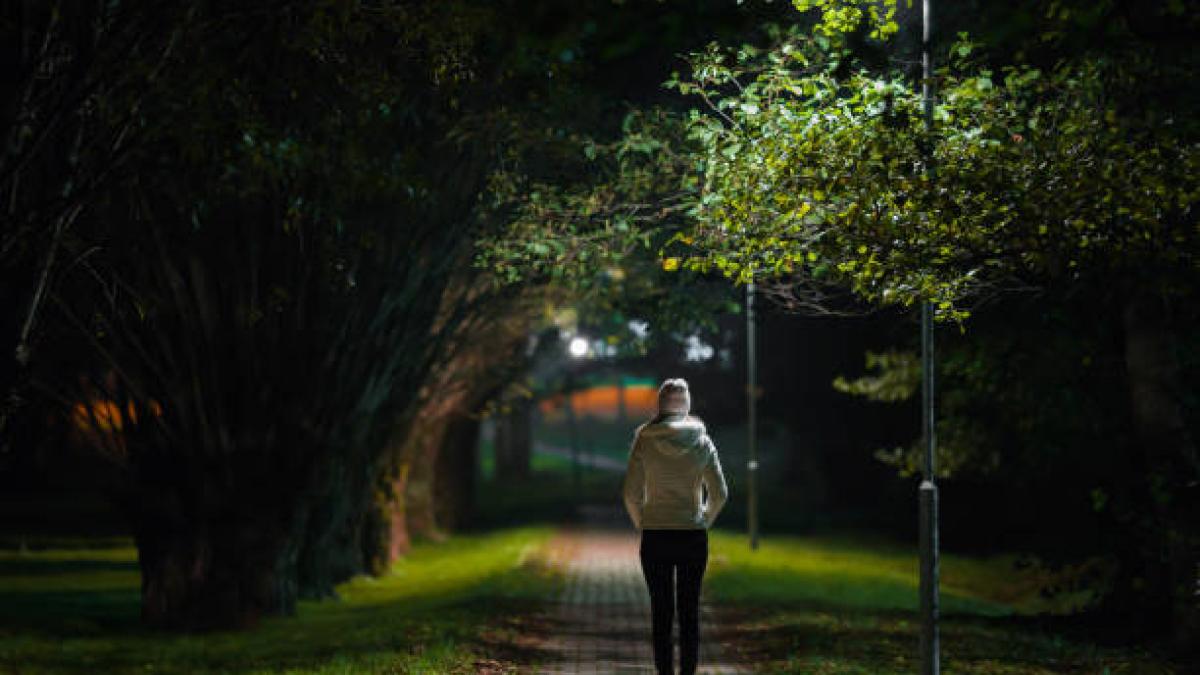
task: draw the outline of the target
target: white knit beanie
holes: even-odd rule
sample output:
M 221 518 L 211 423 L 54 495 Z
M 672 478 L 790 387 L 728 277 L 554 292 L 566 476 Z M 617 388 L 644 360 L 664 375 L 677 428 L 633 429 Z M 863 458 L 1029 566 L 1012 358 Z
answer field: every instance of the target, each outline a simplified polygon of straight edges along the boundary
M 687 415 L 690 410 L 690 395 L 687 382 L 681 378 L 672 378 L 664 381 L 658 391 L 658 406 L 660 414 L 678 414 Z

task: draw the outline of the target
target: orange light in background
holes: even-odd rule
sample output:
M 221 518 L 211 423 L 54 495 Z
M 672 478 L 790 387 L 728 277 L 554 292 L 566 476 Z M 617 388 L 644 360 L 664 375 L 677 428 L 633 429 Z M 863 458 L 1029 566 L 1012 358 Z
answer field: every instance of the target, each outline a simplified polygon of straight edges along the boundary
M 649 417 L 657 412 L 657 388 L 650 385 L 626 386 L 626 408 L 629 415 L 639 417 Z
M 132 400 L 128 402 L 124 411 L 117 402 L 105 399 L 93 399 L 90 403 L 80 402 L 75 404 L 72 410 L 71 419 L 75 427 L 82 431 L 120 432 L 126 420 L 133 424 L 138 424 L 138 409 Z M 151 414 L 160 418 L 162 414 L 162 407 L 157 400 L 151 400 L 147 406 Z
M 571 393 L 571 402 L 577 414 L 614 420 L 618 417 L 620 389 L 615 385 L 601 385 Z M 624 389 L 626 415 L 633 419 L 653 416 L 657 409 L 657 391 L 655 387 L 647 385 L 627 385 Z M 558 421 L 565 417 L 565 396 L 556 395 L 542 400 L 539 404 L 539 409 L 545 420 Z
M 78 403 L 73 407 L 72 419 L 76 427 L 82 430 L 121 431 L 123 418 L 120 408 L 116 403 L 106 400 L 99 401 L 93 401 L 90 405 L 86 403 Z

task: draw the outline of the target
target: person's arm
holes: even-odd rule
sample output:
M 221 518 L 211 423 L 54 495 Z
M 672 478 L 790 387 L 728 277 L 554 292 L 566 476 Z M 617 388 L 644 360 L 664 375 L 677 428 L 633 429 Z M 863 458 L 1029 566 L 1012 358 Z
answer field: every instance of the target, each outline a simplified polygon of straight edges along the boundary
M 710 528 L 728 500 L 728 488 L 715 445 L 710 438 L 705 437 L 710 449 L 709 460 L 702 472 L 702 479 L 707 488 L 707 498 L 704 513 L 705 528 Z
M 642 511 L 645 500 L 645 472 L 640 447 L 640 433 L 635 438 L 630 451 L 628 463 L 623 483 L 623 499 L 625 507 L 635 528 L 641 531 Z

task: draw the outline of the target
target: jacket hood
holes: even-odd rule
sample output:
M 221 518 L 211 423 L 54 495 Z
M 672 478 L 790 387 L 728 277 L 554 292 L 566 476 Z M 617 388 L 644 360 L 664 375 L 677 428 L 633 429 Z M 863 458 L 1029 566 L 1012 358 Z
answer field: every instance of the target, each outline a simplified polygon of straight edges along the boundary
M 706 435 L 706 428 L 701 420 L 690 416 L 669 416 L 658 423 L 647 423 L 642 426 L 639 432 L 643 439 L 650 441 L 649 445 L 660 452 L 667 454 L 701 453 L 707 451 L 707 446 L 703 441 Z

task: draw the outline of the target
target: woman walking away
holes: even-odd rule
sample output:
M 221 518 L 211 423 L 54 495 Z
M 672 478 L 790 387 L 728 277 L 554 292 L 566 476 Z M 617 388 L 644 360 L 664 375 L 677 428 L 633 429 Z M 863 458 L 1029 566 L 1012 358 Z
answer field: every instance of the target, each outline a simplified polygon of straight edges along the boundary
M 715 446 L 700 419 L 689 416 L 690 396 L 686 381 L 677 378 L 664 381 L 659 389 L 657 416 L 636 430 L 623 485 L 624 504 L 635 527 L 641 532 L 640 559 L 650 596 L 652 620 L 652 642 L 656 671 L 661 675 L 674 673 L 672 633 L 674 608 L 678 604 L 681 675 L 695 674 L 699 651 L 699 597 L 708 555 L 708 531 L 728 498 L 728 490 Z M 702 501 L 701 484 L 707 489 L 707 501 Z

